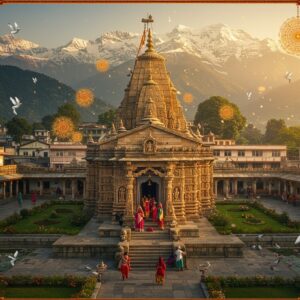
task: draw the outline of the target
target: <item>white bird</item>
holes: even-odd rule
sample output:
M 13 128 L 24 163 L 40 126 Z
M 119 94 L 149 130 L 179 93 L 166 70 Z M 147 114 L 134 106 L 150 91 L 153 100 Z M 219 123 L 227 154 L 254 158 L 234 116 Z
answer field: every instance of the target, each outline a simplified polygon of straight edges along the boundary
M 37 78 L 36 77 L 32 77 L 33 83 L 36 84 L 37 82 Z
M 87 265 L 83 266 L 86 267 L 84 268 L 90 271 L 93 269 L 89 266 Z
M 16 252 L 12 255 L 14 256 L 8 255 L 8 258 L 10 258 L 10 262 L 13 267 L 15 263 L 15 262 L 17 259 L 18 255 L 18 251 L 14 251 Z
M 252 245 L 251 248 L 255 250 L 256 249 L 256 245 Z
M 13 25 L 9 23 L 8 22 L 8 26 L 9 26 L 11 30 L 11 34 L 13 35 L 18 33 L 21 29 L 15 21 Z
M 19 97 L 12 98 L 14 97 L 10 97 L 10 99 L 13 105 L 12 108 L 14 114 L 17 115 L 16 109 L 20 107 L 22 103 L 20 101 L 18 98 Z
M 248 100 L 250 100 L 252 96 L 252 92 L 248 92 L 246 93 Z
M 259 239 L 260 239 L 265 235 L 261 234 L 260 234 L 256 237 Z
M 258 250 L 262 251 L 260 250 L 262 250 L 262 246 L 261 245 L 257 245 Z
M 201 264 L 198 266 L 199 270 L 208 270 L 211 266 L 210 262 L 208 261 L 207 260 L 206 264 Z
M 292 74 L 294 73 L 290 72 L 287 71 L 285 74 L 285 79 L 289 81 L 290 84 L 292 79 Z
M 295 245 L 297 245 L 300 241 L 300 234 L 295 241 Z
M 275 243 L 275 248 L 280 249 L 281 248 L 279 244 Z

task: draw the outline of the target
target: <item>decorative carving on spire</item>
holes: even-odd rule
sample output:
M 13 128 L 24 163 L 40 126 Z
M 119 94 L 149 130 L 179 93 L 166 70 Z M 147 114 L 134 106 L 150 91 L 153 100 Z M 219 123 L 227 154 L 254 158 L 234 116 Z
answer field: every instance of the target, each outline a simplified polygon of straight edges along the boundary
M 122 119 L 120 119 L 118 130 L 118 133 L 126 132 L 127 131 L 125 127 L 124 126 Z
M 159 119 L 157 117 L 157 109 L 155 104 L 151 97 L 150 96 L 147 100 L 145 107 L 143 120 L 142 118 L 141 123 L 141 124 L 145 124 L 149 123 L 152 124 L 163 125 Z
M 148 31 L 147 46 L 146 44 L 147 48 L 147 51 L 146 49 L 147 54 L 149 52 L 153 52 L 154 50 L 154 48 L 152 38 L 152 33 L 149 27 Z

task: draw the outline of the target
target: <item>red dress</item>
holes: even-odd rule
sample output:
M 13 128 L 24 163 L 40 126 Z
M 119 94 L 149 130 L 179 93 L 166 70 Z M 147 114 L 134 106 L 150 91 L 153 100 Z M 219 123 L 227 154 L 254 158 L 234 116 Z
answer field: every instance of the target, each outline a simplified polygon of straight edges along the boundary
M 157 220 L 157 211 L 158 213 L 156 205 L 154 204 L 152 208 L 152 218 L 153 222 L 156 222 Z
M 130 259 L 128 255 L 126 255 L 121 258 L 121 263 L 120 270 L 122 275 L 123 281 L 125 278 L 128 279 L 128 277 L 130 269 Z
M 148 218 L 149 218 L 150 212 L 150 204 L 148 199 L 147 199 L 144 204 L 145 206 L 145 217 Z
M 164 282 L 165 277 L 166 265 L 162 257 L 161 258 L 160 256 L 159 261 L 157 265 L 156 272 L 156 282 L 157 284 L 161 284 L 161 286 Z

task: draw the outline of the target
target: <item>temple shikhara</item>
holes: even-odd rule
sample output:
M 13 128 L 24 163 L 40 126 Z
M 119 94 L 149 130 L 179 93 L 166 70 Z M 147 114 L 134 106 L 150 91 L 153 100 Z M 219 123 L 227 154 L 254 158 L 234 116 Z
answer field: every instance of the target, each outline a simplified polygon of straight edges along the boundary
M 150 15 L 144 22 L 145 28 L 140 47 L 146 41 L 146 50 L 141 54 L 137 56 L 130 80 L 125 90 L 124 97 L 118 109 L 116 121 L 112 126 L 110 133 L 98 141 L 90 140 L 88 144 L 87 157 L 88 166 L 86 206 L 93 209 L 98 218 L 112 217 L 117 213 L 124 214 L 124 221 L 128 224 L 133 223 L 135 210 L 140 205 L 142 197 L 154 197 L 156 201 L 161 202 L 164 210 L 166 224 L 184 224 L 186 220 L 196 220 L 208 214 L 214 206 L 213 185 L 213 156 L 209 146 L 203 144 L 201 135 L 198 129 L 194 129 L 186 120 L 174 86 L 165 65 L 165 58 L 155 51 L 152 38 L 152 31 L 149 25 L 153 20 Z

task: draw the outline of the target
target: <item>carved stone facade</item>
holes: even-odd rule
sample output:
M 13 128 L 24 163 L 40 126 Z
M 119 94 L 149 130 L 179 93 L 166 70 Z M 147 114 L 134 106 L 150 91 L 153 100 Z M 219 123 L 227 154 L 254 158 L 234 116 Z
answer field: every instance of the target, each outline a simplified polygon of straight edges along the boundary
M 132 223 L 134 214 L 143 195 L 150 194 L 163 204 L 166 222 L 170 224 L 198 218 L 209 213 L 214 206 L 213 187 L 213 156 L 209 146 L 203 145 L 200 135 L 190 129 L 182 111 L 181 105 L 176 97 L 176 91 L 166 70 L 164 58 L 155 52 L 152 42 L 152 35 L 149 28 L 148 35 L 148 48 L 145 53 L 137 57 L 134 70 L 123 100 L 118 110 L 118 117 L 109 134 L 103 139 L 97 143 L 91 140 L 88 145 L 87 155 L 88 169 L 86 206 L 92 208 L 99 218 L 110 217 L 117 213 L 123 213 L 125 222 Z

